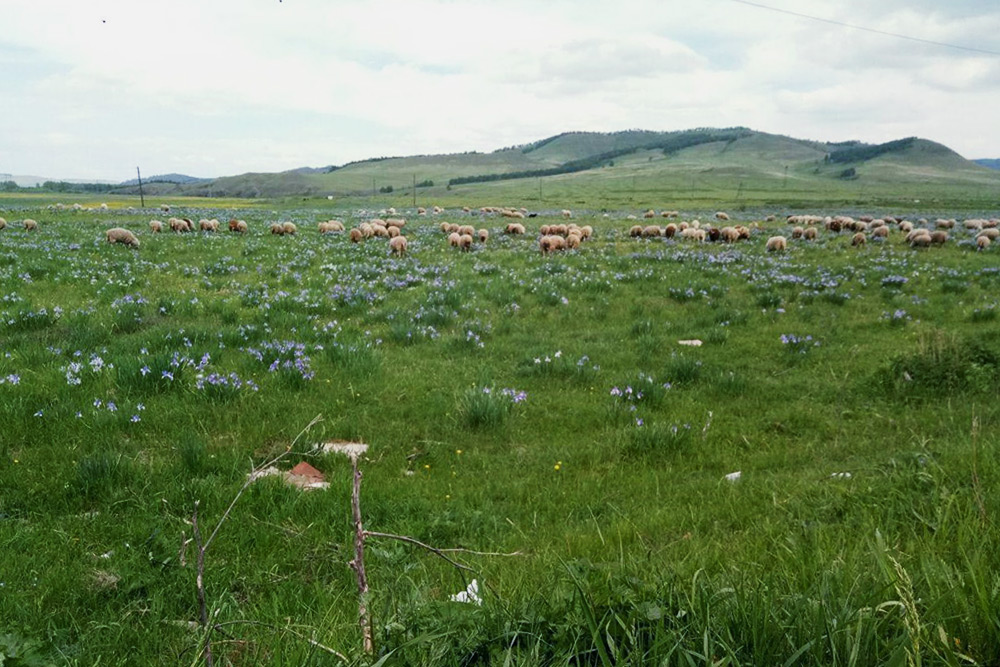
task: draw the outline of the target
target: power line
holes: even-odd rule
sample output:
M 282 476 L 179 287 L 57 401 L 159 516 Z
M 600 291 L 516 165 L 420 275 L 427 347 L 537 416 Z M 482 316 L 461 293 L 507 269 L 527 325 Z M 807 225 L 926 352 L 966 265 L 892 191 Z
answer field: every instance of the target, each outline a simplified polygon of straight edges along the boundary
M 797 12 L 745 0 L 730 0 L 733 2 L 788 15 L 799 17 L 834 25 L 891 37 L 937 46 L 996 56 L 1000 56 L 1000 52 L 925 39 L 881 30 Z

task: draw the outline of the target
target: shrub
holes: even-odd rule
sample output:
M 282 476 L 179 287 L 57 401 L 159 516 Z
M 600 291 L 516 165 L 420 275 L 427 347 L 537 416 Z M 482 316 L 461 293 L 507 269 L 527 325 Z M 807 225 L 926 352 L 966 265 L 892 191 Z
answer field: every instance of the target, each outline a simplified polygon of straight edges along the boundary
M 504 426 L 513 412 L 516 405 L 523 402 L 528 398 L 526 392 L 508 388 L 497 390 L 491 386 L 471 387 L 462 395 L 459 400 L 458 412 L 467 427 L 474 429 L 491 429 Z

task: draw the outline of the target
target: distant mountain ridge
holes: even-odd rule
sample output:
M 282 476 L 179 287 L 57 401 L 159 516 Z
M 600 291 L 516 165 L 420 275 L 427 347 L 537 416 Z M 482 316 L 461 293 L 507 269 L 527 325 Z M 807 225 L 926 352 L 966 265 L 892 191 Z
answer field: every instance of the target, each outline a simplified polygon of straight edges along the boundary
M 976 159 L 972 161 L 985 167 L 996 170 L 1000 170 L 1000 158 L 994 158 L 992 159 Z
M 206 182 L 212 179 L 194 177 L 189 175 L 173 173 L 151 176 L 142 178 L 142 184 L 159 182 L 164 183 L 186 184 Z M 118 184 L 122 186 L 138 186 L 138 179 L 131 179 Z

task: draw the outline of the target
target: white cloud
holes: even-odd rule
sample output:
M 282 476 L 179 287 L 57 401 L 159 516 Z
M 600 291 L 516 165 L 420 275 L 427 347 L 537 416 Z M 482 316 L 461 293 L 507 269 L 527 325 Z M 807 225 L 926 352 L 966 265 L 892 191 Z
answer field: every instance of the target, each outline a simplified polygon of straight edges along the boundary
M 887 141 L 905 132 L 939 140 L 972 157 L 1000 155 L 1000 132 L 985 111 L 1000 101 L 1000 58 L 888 37 L 747 6 L 732 1 L 562 0 L 541 4 L 519 0 L 285 1 L 177 0 L 167 5 L 118 0 L 66 3 L 61 0 L 37 0 L 6 9 L 0 44 L 0 92 L 8 122 L 19 130 L 0 137 L 0 171 L 71 177 L 128 178 L 136 162 L 159 164 L 156 170 L 218 175 L 336 163 L 378 155 L 488 150 L 569 130 L 680 129 L 696 126 L 744 125 L 806 138 Z M 769 0 L 775 7 L 938 41 L 1000 51 L 1000 8 L 985 0 L 950 3 L 892 0 L 882 3 Z

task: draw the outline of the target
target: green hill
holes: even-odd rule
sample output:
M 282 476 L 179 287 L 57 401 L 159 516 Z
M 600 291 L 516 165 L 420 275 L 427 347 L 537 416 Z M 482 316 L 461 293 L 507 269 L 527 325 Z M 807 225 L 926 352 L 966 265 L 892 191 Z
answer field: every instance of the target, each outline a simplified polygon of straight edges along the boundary
M 965 159 L 940 143 L 912 137 L 875 145 L 856 142 L 827 143 L 765 133 L 738 127 L 662 132 L 635 130 L 610 133 L 568 132 L 529 144 L 486 153 L 476 152 L 372 159 L 324 169 L 299 169 L 286 172 L 245 174 L 190 184 L 154 184 L 153 194 L 263 198 L 294 196 L 385 199 L 412 198 L 414 184 L 421 200 L 463 197 L 469 201 L 490 201 L 500 196 L 529 203 L 534 197 L 541 206 L 549 196 L 596 205 L 649 205 L 681 199 L 747 202 L 887 199 L 945 198 L 954 202 L 970 197 L 984 200 L 1000 190 L 1000 173 Z

